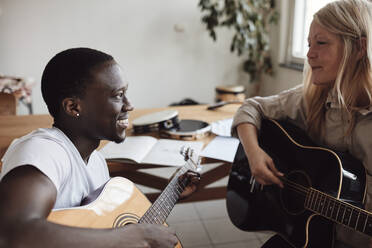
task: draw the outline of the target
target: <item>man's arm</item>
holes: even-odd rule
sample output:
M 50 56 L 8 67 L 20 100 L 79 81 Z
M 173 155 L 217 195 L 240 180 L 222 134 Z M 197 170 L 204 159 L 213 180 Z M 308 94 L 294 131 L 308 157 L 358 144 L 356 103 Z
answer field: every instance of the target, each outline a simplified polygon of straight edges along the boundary
M 49 222 L 46 219 L 53 207 L 56 200 L 57 192 L 55 187 L 51 180 L 36 168 L 32 166 L 22 166 L 14 169 L 5 176 L 0 183 L 0 247 L 5 247 L 9 248 L 16 247 L 85 247 L 103 247 L 107 248 L 112 247 L 174 247 L 177 241 L 174 231 L 162 225 L 134 224 L 122 228 L 110 229 L 98 229 L 78 228 L 65 226 Z

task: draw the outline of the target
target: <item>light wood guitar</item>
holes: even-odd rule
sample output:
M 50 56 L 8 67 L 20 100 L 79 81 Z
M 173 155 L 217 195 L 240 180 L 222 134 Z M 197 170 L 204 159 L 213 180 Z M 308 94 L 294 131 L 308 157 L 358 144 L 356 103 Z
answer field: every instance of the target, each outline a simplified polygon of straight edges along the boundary
M 120 177 L 115 177 L 111 179 L 104 185 L 97 198 L 86 205 L 73 208 L 63 209 L 53 210 L 48 217 L 48 221 L 70 226 L 90 228 L 112 228 L 121 227 L 133 223 L 166 224 L 165 221 L 188 183 L 187 178 L 183 180 L 178 180 L 179 176 L 189 170 L 200 171 L 200 160 L 189 148 L 186 151 L 182 152 L 185 158 L 186 163 L 177 173 L 153 204 L 145 196 L 130 180 Z M 181 248 L 180 241 L 176 247 Z

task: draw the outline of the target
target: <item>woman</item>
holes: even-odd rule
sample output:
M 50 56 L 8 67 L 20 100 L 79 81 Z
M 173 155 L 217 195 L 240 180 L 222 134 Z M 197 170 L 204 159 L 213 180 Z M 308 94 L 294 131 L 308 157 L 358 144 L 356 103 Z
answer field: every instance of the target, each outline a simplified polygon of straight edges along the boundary
M 283 187 L 279 177 L 284 175 L 277 170 L 271 158 L 259 146 L 257 140 L 257 134 L 262 118 L 285 119 L 306 130 L 311 138 L 320 145 L 336 150 L 349 152 L 365 164 L 367 175 L 367 189 L 366 210 L 372 211 L 372 136 L 372 42 L 371 38 L 372 24 L 372 3 L 367 0 L 341 0 L 330 3 L 318 11 L 314 16 L 308 37 L 309 48 L 304 70 L 303 84 L 294 88 L 270 97 L 256 97 L 246 100 L 235 116 L 233 124 L 232 132 L 239 137 L 249 161 L 250 170 L 258 183 L 265 185 L 274 184 Z M 370 241 L 369 237 L 337 226 L 336 247 L 368 247 Z M 264 247 L 280 247 L 271 244 L 272 240 Z

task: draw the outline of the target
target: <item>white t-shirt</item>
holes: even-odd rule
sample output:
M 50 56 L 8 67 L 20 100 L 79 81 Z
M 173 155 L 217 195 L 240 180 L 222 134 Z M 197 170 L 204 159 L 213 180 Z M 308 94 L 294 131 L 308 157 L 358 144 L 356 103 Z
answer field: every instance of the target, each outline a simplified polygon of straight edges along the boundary
M 0 176 L 0 181 L 8 172 L 17 167 L 23 165 L 31 165 L 36 167 L 50 179 L 54 184 L 57 190 L 57 197 L 54 209 L 78 206 L 84 198 L 109 180 L 109 174 L 106 162 L 102 155 L 94 150 L 89 159 L 88 164 L 85 163 L 77 149 L 67 136 L 63 132 L 57 128 L 52 128 L 42 128 L 34 131 L 12 142 L 2 159 L 3 166 Z

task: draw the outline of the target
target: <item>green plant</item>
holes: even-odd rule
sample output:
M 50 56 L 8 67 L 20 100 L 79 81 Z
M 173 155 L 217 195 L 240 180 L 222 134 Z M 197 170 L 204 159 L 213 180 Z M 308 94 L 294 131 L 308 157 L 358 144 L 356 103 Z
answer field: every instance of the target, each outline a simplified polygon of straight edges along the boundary
M 253 82 L 257 81 L 262 73 L 273 74 L 273 69 L 270 55 L 269 28 L 270 24 L 277 24 L 279 17 L 278 12 L 274 10 L 274 0 L 200 0 L 199 5 L 201 11 L 206 13 L 202 18 L 202 22 L 206 24 L 208 31 L 215 42 L 217 38 L 215 30 L 218 27 L 223 27 L 234 28 L 235 31 L 231 42 L 230 51 L 235 52 L 239 55 L 243 55 L 247 58 L 244 62 L 243 67 L 244 71 L 250 75 L 250 81 Z

